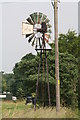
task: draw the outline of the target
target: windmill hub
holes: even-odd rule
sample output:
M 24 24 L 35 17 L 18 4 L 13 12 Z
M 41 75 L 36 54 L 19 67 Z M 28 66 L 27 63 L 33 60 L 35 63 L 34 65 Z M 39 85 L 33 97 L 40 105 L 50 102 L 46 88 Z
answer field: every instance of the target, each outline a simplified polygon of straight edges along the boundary
M 35 37 L 38 38 L 42 38 L 42 34 L 39 32 L 35 34 Z

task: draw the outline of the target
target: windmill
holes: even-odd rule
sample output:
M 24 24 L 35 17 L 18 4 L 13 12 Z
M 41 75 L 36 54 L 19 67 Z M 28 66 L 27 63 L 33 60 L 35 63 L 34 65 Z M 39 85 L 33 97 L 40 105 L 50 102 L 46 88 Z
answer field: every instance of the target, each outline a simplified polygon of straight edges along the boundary
M 44 14 L 40 12 L 36 12 L 32 14 L 30 14 L 30 15 L 26 20 L 25 22 L 22 22 L 22 34 L 25 35 L 25 36 L 29 43 L 31 43 L 32 46 L 35 46 L 35 50 L 38 52 L 40 52 L 40 58 L 38 70 L 38 79 L 36 85 L 36 99 L 38 96 L 38 89 L 39 85 L 40 73 L 40 69 L 42 70 L 43 76 L 43 80 L 45 80 L 45 76 L 47 76 L 47 83 L 48 91 L 48 95 L 49 107 L 51 103 L 50 100 L 50 93 L 49 82 L 48 69 L 47 56 L 46 51 L 51 51 L 51 48 L 49 44 L 49 41 L 51 37 L 51 26 L 49 22 L 50 22 L 50 21 L 45 14 Z M 43 93 L 42 97 L 43 101 L 43 104 L 45 104 L 45 102 L 44 89 L 45 89 L 43 84 L 43 89 L 42 93 Z M 42 65 L 43 67 L 43 68 L 41 67 Z

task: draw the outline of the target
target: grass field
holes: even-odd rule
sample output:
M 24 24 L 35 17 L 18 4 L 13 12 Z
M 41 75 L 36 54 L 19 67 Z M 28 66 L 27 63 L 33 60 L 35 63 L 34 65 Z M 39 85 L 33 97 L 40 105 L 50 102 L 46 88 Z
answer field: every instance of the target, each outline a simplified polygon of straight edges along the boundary
M 63 107 L 65 108 L 60 108 L 60 112 L 56 115 L 56 109 L 54 106 L 53 108 L 51 107 L 47 108 L 49 107 L 42 108 L 44 107 L 41 107 L 36 109 L 38 110 L 34 111 L 33 105 L 25 105 L 25 102 L 23 101 L 21 102 L 19 101 L 15 103 L 11 101 L 3 101 L 2 104 L 2 118 L 76 118 L 78 117 L 77 113 L 79 112 L 75 111 L 77 112 L 70 110 L 72 109 L 68 108 Z
M 0 99 L 0 120 L 1 120 L 2 116 L 2 101 Z

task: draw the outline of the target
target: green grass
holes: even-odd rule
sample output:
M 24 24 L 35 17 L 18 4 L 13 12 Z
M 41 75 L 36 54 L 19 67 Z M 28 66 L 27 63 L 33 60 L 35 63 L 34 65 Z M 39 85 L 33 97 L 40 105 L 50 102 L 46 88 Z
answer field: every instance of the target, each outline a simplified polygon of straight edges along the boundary
M 29 104 L 31 105 L 25 105 L 25 102 L 24 101 L 20 102 L 18 101 L 15 103 L 11 101 L 3 101 L 2 104 L 2 118 L 75 118 L 79 116 L 76 114 L 74 114 L 78 112 L 76 110 L 76 112 L 70 109 L 71 108 L 65 108 L 67 107 L 60 108 L 60 111 L 57 115 L 56 113 L 56 109 L 55 107 L 51 108 L 53 107 L 44 107 L 46 108 L 41 107 L 36 109 L 38 110 L 34 111 L 33 105 Z
M 0 120 L 2 117 L 2 111 L 1 113 L 2 109 L 2 101 L 0 99 Z
M 80 110 L 78 110 L 78 114 L 79 120 L 80 120 Z

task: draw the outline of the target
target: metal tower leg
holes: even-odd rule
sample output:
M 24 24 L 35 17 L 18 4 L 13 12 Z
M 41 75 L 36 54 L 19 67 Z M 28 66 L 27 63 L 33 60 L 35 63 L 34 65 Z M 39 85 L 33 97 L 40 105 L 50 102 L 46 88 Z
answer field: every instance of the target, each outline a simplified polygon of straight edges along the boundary
M 44 57 L 43 55 L 43 85 L 42 83 L 43 87 L 42 85 L 43 89 L 42 95 L 43 101 L 43 107 L 45 107 L 45 68 L 44 64 L 45 66 Z M 44 52 L 43 50 L 43 54 L 44 56 Z
M 42 62 L 42 50 L 40 54 L 40 59 L 38 69 L 38 77 L 36 85 L 36 100 L 38 96 L 38 86 L 39 88 L 38 84 L 39 86 L 39 81 L 40 69 L 40 62 Z
M 46 59 L 46 64 L 47 76 L 48 88 L 48 96 L 49 102 L 49 106 L 51 106 L 51 104 L 50 93 L 49 80 L 48 68 L 47 57 L 45 53 Z
M 36 100 L 38 96 L 38 90 L 39 80 L 40 68 L 40 63 L 39 61 L 38 73 L 38 77 L 36 85 Z

